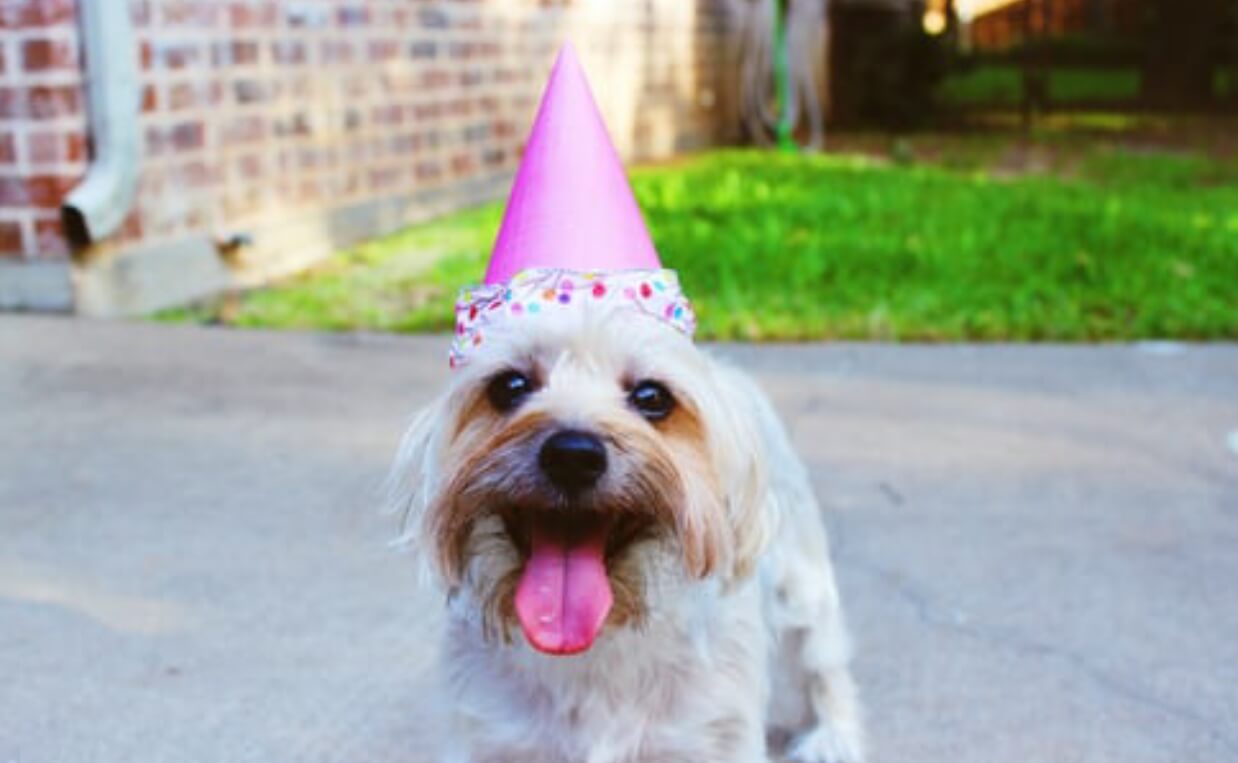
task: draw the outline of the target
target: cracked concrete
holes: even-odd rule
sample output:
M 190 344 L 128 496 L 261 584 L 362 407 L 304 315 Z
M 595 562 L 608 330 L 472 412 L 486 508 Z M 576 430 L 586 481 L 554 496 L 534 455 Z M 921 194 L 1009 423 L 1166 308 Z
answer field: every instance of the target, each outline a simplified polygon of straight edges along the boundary
M 417 591 L 409 561 L 385 548 L 396 522 L 375 512 L 379 484 L 405 416 L 445 378 L 442 339 L 255 333 L 8 316 L 0 319 L 0 691 L 0 761 L 315 761 L 415 763 L 430 733 L 416 675 L 433 661 L 436 602 Z M 755 372 L 786 414 L 828 509 L 840 579 L 853 628 L 875 761 L 1183 763 L 1238 760 L 1238 451 L 1238 346 L 1142 346 L 1059 347 L 853 345 L 719 348 Z

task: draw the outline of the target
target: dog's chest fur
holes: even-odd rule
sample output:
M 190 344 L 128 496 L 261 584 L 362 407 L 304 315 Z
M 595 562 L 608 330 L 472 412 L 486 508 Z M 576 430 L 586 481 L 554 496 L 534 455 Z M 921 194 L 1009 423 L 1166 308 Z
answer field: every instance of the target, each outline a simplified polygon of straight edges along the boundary
M 730 760 L 745 749 L 760 751 L 767 691 L 763 689 L 769 643 L 757 583 L 751 582 L 725 595 L 719 592 L 684 603 L 678 618 L 653 620 L 639 630 L 621 629 L 609 634 L 584 655 L 565 659 L 536 654 L 520 641 L 504 647 L 483 641 L 468 621 L 453 622 L 448 641 L 451 684 L 459 702 L 456 740 L 472 739 L 472 749 L 460 757 L 476 763 L 554 763 L 561 762 L 615 763 Z

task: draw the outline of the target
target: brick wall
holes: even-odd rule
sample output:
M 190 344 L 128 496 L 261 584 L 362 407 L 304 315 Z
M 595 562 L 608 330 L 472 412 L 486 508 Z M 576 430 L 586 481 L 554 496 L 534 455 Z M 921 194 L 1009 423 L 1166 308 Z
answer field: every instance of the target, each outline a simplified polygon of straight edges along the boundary
M 723 91 L 727 38 L 722 0 L 129 0 L 140 49 L 143 152 L 138 199 L 124 229 L 102 247 L 103 255 L 79 258 L 78 267 L 140 252 L 144 261 L 178 256 L 188 242 L 217 244 L 240 237 L 252 244 L 223 262 L 232 281 L 251 284 L 303 267 L 343 245 L 430 215 L 500 195 L 510 177 L 554 53 L 564 38 L 576 43 L 621 152 L 631 159 L 655 158 L 729 138 L 733 123 Z M 0 54 L 0 257 L 63 258 L 67 250 L 55 219 L 59 200 L 86 169 L 86 137 L 73 0 L 0 0 L 4 39 Z M 129 303 L 132 309 L 169 300 L 147 295 Z M 167 294 L 189 294 L 182 283 Z
M 68 250 L 59 232 L 58 209 L 61 198 L 84 173 L 87 159 L 84 93 L 78 59 L 78 42 L 73 0 L 0 0 L 0 259 L 64 259 Z

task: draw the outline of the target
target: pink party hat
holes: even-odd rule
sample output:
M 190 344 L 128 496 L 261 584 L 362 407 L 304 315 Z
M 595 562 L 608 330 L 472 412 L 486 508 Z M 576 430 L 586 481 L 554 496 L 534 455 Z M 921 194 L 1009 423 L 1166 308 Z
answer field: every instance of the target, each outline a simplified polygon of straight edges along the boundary
M 553 68 L 513 186 L 483 284 L 462 289 L 456 304 L 456 330 L 449 359 L 453 368 L 463 367 L 499 326 L 518 320 L 556 320 L 577 310 L 622 309 L 660 320 L 691 339 L 695 329 L 695 315 L 674 271 L 663 269 L 617 154 L 607 132 L 573 47 L 564 45 Z M 586 616 L 580 622 L 595 622 Z
M 505 283 L 521 271 L 532 268 L 556 268 L 580 271 L 612 271 L 661 268 L 660 262 L 621 163 L 600 114 L 574 48 L 568 43 L 562 47 L 549 78 L 509 199 L 485 277 L 485 284 Z

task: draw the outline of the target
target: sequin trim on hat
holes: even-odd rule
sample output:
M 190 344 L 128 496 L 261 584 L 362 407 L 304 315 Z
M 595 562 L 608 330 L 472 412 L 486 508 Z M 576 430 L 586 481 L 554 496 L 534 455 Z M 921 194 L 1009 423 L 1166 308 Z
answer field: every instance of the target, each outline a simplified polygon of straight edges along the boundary
M 636 311 L 665 322 L 691 338 L 696 328 L 695 316 L 688 300 L 682 293 L 676 272 L 668 269 L 649 269 L 597 272 L 584 272 L 562 269 L 534 268 L 521 271 L 509 283 L 480 285 L 462 289 L 456 304 L 456 330 L 450 354 L 450 364 L 453 369 L 466 364 L 470 355 L 485 342 L 488 329 L 499 321 L 516 320 L 531 316 L 552 317 L 556 311 L 577 309 L 591 303 Z

